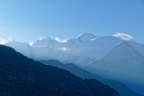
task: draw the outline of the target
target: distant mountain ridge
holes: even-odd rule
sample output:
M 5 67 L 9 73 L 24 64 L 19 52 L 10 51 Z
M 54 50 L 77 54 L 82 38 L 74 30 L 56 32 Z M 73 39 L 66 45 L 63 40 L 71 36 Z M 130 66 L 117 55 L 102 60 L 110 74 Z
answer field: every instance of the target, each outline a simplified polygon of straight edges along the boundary
M 9 46 L 15 49 L 19 52 L 28 57 L 32 58 L 36 60 L 49 60 L 53 59 L 58 60 L 63 63 L 72 63 L 82 67 L 87 70 L 91 72 L 101 76 L 108 77 L 121 81 L 126 81 L 134 83 L 136 83 L 135 85 L 139 84 L 144 85 L 144 81 L 142 73 L 144 73 L 143 69 L 144 67 L 143 56 L 144 58 L 144 45 L 142 44 L 137 43 L 131 40 L 124 40 L 115 36 L 102 36 L 100 37 L 90 33 L 84 33 L 73 39 L 62 40 L 57 38 L 56 39 L 52 39 L 48 37 L 45 39 L 39 40 L 32 45 L 30 46 L 27 42 L 26 44 L 19 42 L 9 42 L 4 45 Z M 124 71 L 119 71 L 122 70 Z
M 52 39 L 48 37 L 46 39 L 38 40 L 31 46 L 27 43 L 15 42 L 15 41 L 4 44 L 15 49 L 19 52 L 20 52 L 24 55 L 37 60 L 48 60 L 55 59 L 60 61 L 64 63 L 73 63 L 79 65 L 84 64 L 82 65 L 87 65 L 91 63 L 97 59 L 99 59 L 107 55 L 110 51 L 113 48 L 118 44 L 121 42 L 125 41 L 132 45 L 140 54 L 144 55 L 144 48 L 142 44 L 135 43 L 137 42 L 123 40 L 119 38 L 112 36 L 104 36 L 98 37 L 91 33 L 84 33 L 73 39 L 68 39 L 63 42 L 62 40 Z M 92 53 L 94 54 L 91 54 Z M 65 59 L 66 58 L 68 59 Z

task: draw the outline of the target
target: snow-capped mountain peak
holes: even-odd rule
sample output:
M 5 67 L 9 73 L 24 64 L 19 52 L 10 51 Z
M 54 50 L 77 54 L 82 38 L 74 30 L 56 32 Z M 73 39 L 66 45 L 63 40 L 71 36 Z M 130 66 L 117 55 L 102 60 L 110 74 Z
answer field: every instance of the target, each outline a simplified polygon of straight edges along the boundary
M 97 38 L 98 37 L 91 33 L 84 33 L 80 35 L 76 38 L 82 42 L 89 40 L 93 40 Z
M 36 47 L 36 46 L 39 47 L 46 46 L 48 42 L 52 42 L 53 40 L 51 38 L 47 37 L 46 38 L 41 40 L 38 40 L 31 46 Z

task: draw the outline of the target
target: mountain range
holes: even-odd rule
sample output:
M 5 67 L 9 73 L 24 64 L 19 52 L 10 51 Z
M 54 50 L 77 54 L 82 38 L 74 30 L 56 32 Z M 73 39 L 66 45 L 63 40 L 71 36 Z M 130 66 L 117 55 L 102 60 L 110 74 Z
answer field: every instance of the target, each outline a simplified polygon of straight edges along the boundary
M 109 53 L 116 45 L 124 41 L 126 41 L 119 38 L 112 36 L 103 36 L 99 37 L 94 35 L 95 34 L 88 33 L 84 33 L 73 39 L 62 40 L 56 39 L 52 39 L 48 37 L 46 39 L 38 40 L 32 45 L 30 47 L 29 43 L 25 43 L 19 42 L 14 41 L 6 43 L 5 45 L 9 46 L 15 49 L 19 52 L 20 52 L 26 56 L 37 60 L 48 60 L 55 59 L 60 61 L 64 63 L 73 63 L 79 65 L 87 65 L 94 61 L 94 60 L 99 59 L 103 57 Z M 136 49 L 140 54 L 144 55 L 144 46 L 135 42 L 131 41 L 127 41 L 130 45 Z M 94 54 L 91 54 L 92 53 Z M 65 59 L 66 58 L 68 59 Z
M 45 60 L 49 60 L 53 59 L 58 60 L 63 63 L 71 63 L 75 64 L 80 67 L 85 69 L 86 70 L 103 77 L 112 79 L 117 80 L 123 82 L 127 82 L 131 84 L 143 86 L 141 91 L 144 96 L 143 90 L 144 86 L 144 80 L 143 76 L 144 70 L 143 72 L 144 64 L 144 45 L 135 42 L 130 40 L 126 40 L 115 36 L 95 36 L 94 34 L 88 33 L 84 33 L 73 39 L 62 40 L 58 38 L 54 39 L 52 39 L 48 37 L 46 39 L 38 40 L 32 45 L 30 45 L 27 43 L 23 43 L 14 41 L 6 43 L 5 45 L 13 48 L 17 51 L 28 57 L 38 61 Z M 135 91 L 139 92 L 139 89 L 138 91 L 134 89 Z M 129 85 L 128 83 L 128 87 L 131 88 Z

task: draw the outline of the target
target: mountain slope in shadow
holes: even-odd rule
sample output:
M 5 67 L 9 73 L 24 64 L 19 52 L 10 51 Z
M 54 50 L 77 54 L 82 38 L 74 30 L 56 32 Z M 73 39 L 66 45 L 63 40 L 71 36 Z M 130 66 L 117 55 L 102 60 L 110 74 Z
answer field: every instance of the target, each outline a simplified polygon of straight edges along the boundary
M 67 71 L 56 67 L 51 66 L 47 66 L 39 62 L 35 62 L 34 60 L 28 58 L 17 52 L 13 49 L 12 48 L 1 45 L 0 46 L 0 96 L 119 96 L 118 92 L 112 88 L 101 83 L 100 81 L 92 79 L 81 79 L 79 78 Z
M 74 64 L 64 64 L 60 62 L 57 60 L 48 60 L 46 61 L 39 61 L 43 63 L 43 64 L 55 66 L 59 68 L 64 69 L 71 72 L 72 73 L 77 76 L 81 78 L 93 78 L 98 80 L 105 84 L 110 86 L 115 89 L 120 93 L 120 96 L 142 96 L 137 93 L 131 90 L 125 85 L 122 83 L 118 81 L 109 79 L 105 79 L 89 72 L 81 68 L 80 68 Z

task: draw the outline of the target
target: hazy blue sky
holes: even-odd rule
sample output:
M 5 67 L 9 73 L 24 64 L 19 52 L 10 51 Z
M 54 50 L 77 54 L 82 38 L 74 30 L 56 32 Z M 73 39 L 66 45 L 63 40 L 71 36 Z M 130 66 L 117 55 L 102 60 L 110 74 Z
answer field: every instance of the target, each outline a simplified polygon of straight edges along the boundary
M 6 39 L 11 36 L 13 40 L 26 42 L 25 41 L 31 42 L 29 41 L 34 41 L 39 38 L 40 35 L 43 38 L 47 36 L 51 37 L 52 38 L 56 37 L 65 38 L 73 38 L 82 33 L 87 32 L 93 33 L 96 35 L 110 35 L 115 33 L 116 32 L 122 32 L 128 34 L 129 34 L 135 37 L 135 41 L 142 43 L 144 42 L 144 1 L 142 0 L 0 0 L 0 38 L 4 38 Z

